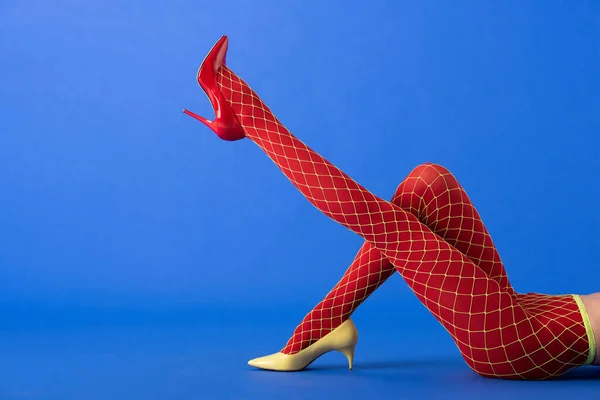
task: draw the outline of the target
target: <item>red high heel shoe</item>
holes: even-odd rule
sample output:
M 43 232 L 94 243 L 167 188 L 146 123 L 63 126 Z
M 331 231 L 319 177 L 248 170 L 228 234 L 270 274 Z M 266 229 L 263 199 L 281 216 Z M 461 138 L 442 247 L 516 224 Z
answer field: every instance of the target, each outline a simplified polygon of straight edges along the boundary
M 225 64 L 228 42 L 227 36 L 223 36 L 213 47 L 202 63 L 197 74 L 197 80 L 200 86 L 206 93 L 212 105 L 215 112 L 215 119 L 210 121 L 186 109 L 183 110 L 184 113 L 202 122 L 212 130 L 222 139 L 228 141 L 233 141 L 243 139 L 245 135 L 241 126 L 230 106 L 225 100 L 217 85 L 217 72 L 221 66 Z

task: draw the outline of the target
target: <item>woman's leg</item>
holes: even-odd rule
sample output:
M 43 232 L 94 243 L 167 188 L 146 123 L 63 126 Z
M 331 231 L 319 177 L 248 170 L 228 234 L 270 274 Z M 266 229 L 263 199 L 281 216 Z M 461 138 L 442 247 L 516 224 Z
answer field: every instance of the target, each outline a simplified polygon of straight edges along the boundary
M 574 357 L 572 340 L 561 341 L 568 327 L 558 331 L 554 324 L 551 328 L 532 319 L 516 301 L 515 297 L 459 251 L 429 229 L 410 213 L 372 194 L 295 137 L 282 125 L 254 92 L 226 66 L 222 66 L 217 72 L 217 85 L 243 128 L 245 135 L 259 146 L 308 200 L 323 213 L 361 236 L 385 255 L 403 277 L 420 300 L 450 333 L 469 366 L 482 375 L 511 378 L 543 378 L 562 373 L 574 366 L 584 364 L 586 356 Z
M 464 254 L 488 275 L 508 291 L 513 291 L 497 251 L 489 234 L 479 215 L 465 191 L 454 176 L 445 168 L 439 165 L 428 163 L 418 166 L 403 180 L 396 190 L 391 202 L 416 216 L 433 231 Z M 381 253 L 381 252 L 365 241 L 352 263 L 338 283 L 302 320 L 282 350 L 286 354 L 294 354 L 309 346 L 339 326 L 380 286 L 393 274 L 395 268 Z

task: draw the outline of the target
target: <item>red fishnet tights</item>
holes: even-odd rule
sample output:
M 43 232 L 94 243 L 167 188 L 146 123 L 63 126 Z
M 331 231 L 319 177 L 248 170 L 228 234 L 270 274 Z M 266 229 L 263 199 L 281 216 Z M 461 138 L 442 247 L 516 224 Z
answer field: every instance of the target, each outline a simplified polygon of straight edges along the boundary
M 414 215 L 434 232 L 461 252 L 477 265 L 491 278 L 495 280 L 508 291 L 514 292 L 509 282 L 498 253 L 489 234 L 466 193 L 453 175 L 446 168 L 433 164 L 424 164 L 415 168 L 397 188 L 391 202 Z M 369 242 L 365 242 L 352 263 L 342 278 L 320 303 L 303 319 L 282 351 L 287 354 L 294 354 L 315 342 L 345 321 L 358 307 L 368 297 L 395 272 L 395 268 L 380 251 L 373 247 Z
M 435 206 L 436 199 L 442 200 L 443 195 L 435 197 L 431 188 L 424 201 L 432 214 L 436 214 L 437 223 L 431 227 L 423 223 L 414 213 L 374 195 L 292 135 L 277 119 L 252 89 L 227 67 L 223 65 L 218 72 L 217 84 L 239 120 L 247 137 L 259 146 L 306 198 L 321 212 L 364 238 L 370 247 L 358 255 L 364 259 L 363 264 L 376 270 L 388 260 L 401 275 L 419 299 L 452 336 L 467 364 L 476 372 L 485 376 L 518 379 L 543 379 L 562 374 L 572 368 L 585 364 L 590 350 L 584 322 L 574 299 L 570 296 L 516 295 L 509 284 L 499 259 L 483 226 L 476 226 L 479 219 L 473 212 L 471 225 L 456 227 L 455 219 L 443 216 L 457 214 L 468 200 L 460 196 L 443 207 Z M 349 287 L 364 293 L 367 287 L 377 285 L 378 279 L 351 279 L 357 282 Z M 325 308 L 336 309 L 329 300 Z M 331 329 L 335 324 L 329 323 L 324 329 Z M 415 200 L 410 200 L 414 212 Z M 452 245 L 452 235 L 458 237 Z M 371 248 L 382 254 L 371 253 Z M 454 194 L 465 193 L 461 189 Z M 463 247 L 464 253 L 455 246 Z M 419 214 L 425 218 L 426 211 Z

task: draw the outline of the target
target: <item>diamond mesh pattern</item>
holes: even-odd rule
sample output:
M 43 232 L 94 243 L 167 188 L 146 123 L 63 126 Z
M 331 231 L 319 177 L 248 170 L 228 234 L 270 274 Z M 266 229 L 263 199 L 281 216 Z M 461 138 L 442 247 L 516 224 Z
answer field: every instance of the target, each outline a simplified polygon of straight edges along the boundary
M 491 243 L 475 239 L 475 227 L 458 229 L 445 214 L 456 215 L 466 200 L 450 201 L 445 208 L 436 203 L 440 196 L 424 203 L 431 208 L 424 215 L 435 215 L 437 222 L 432 229 L 411 212 L 374 195 L 292 135 L 277 119 L 251 88 L 227 67 L 223 65 L 218 72 L 217 84 L 238 118 L 247 137 L 258 145 L 305 197 L 324 214 L 361 236 L 394 266 L 420 300 L 452 336 L 467 364 L 476 372 L 485 376 L 516 379 L 543 379 L 562 374 L 572 368 L 584 364 L 589 352 L 586 329 L 576 303 L 571 296 L 517 295 L 511 288 Z M 369 280 L 354 279 L 349 294 L 342 302 L 355 302 L 355 293 L 364 294 L 364 283 L 369 287 Z M 323 331 L 323 322 L 327 317 L 321 314 L 320 318 L 313 318 L 308 331 Z M 367 252 L 369 263 L 383 263 L 383 259 Z M 454 246 L 436 231 L 458 238 Z M 466 247 L 470 251 L 460 252 L 456 246 Z M 483 262 L 491 257 L 492 263 Z

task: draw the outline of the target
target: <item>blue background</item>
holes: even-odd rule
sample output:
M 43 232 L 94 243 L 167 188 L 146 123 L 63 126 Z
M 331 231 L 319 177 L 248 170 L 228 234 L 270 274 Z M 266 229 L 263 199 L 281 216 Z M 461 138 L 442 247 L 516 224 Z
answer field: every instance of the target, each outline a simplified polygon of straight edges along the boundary
M 303 373 L 281 374 L 250 370 L 245 360 L 280 350 L 300 319 L 336 283 L 361 244 L 360 238 L 321 215 L 302 197 L 258 148 L 248 141 L 226 143 L 180 111 L 184 106 L 212 118 L 211 106 L 194 79 L 199 64 L 221 34 L 230 35 L 229 66 L 251 84 L 293 133 L 378 195 L 389 198 L 402 178 L 420 162 L 439 162 L 453 171 L 467 190 L 491 232 L 517 290 L 555 293 L 600 291 L 600 272 L 597 259 L 598 233 L 600 98 L 600 4 L 592 1 L 452 1 L 240 1 L 27 1 L 0 1 L 0 355 L 0 398 L 79 399 L 133 398 L 226 399 L 339 396 L 389 398 L 507 396 L 548 397 L 549 393 L 599 393 L 598 371 L 557 382 L 519 383 L 480 379 L 467 369 L 449 338 L 396 275 L 354 314 L 361 334 L 354 371 L 347 372 L 340 354 L 328 354 Z

